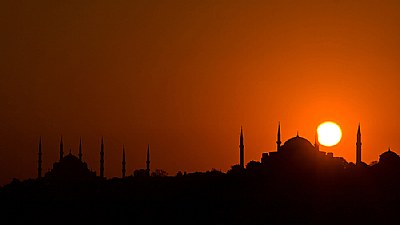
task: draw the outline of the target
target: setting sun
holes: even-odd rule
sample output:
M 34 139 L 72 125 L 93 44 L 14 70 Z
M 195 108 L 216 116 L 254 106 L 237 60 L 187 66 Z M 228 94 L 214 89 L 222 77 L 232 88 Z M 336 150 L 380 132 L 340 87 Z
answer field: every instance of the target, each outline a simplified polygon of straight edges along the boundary
M 324 146 L 329 146 L 327 147 L 333 146 L 339 143 L 341 139 L 342 135 L 342 133 L 340 127 L 336 123 L 328 121 L 329 122 L 324 122 L 319 125 L 317 129 L 319 143 L 323 145 Z

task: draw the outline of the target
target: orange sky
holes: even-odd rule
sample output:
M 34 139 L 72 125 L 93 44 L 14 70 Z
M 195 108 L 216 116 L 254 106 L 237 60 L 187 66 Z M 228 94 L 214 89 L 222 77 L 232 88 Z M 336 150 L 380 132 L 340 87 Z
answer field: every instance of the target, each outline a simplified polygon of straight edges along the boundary
M 321 148 L 354 163 L 357 125 L 361 123 L 363 146 L 363 161 L 370 163 L 389 147 L 400 154 L 400 142 L 398 131 L 400 123 L 400 13 L 400 3 L 396 1 L 327 1 L 199 1 L 76 1 L 65 3 L 50 1 L 7 1 L 2 2 L 0 9 L 0 105 L 0 184 L 8 183 L 13 176 L 22 179 L 36 176 L 37 146 L 40 135 L 43 140 L 44 171 L 48 171 L 57 159 L 59 139 L 62 134 L 66 152 L 77 153 L 80 135 L 83 140 L 84 159 L 91 169 L 98 171 L 101 135 L 105 140 L 105 175 L 109 177 L 120 176 L 122 144 L 126 146 L 128 172 L 144 167 L 147 144 L 151 146 L 151 167 L 166 169 L 172 176 L 178 171 L 204 171 L 216 168 L 225 171 L 232 165 L 238 163 L 240 125 L 244 129 L 246 160 L 260 160 L 262 152 L 275 150 L 277 123 L 281 121 L 283 141 L 298 133 L 313 142 L 316 128 L 321 121 L 332 120 L 340 124 L 343 130 L 343 140 L 338 146 Z

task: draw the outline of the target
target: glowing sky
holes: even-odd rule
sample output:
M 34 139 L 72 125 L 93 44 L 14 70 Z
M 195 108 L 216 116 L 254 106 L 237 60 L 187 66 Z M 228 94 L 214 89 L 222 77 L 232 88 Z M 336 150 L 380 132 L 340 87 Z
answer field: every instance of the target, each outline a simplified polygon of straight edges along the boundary
M 321 147 L 321 151 L 330 151 L 354 163 L 357 126 L 361 122 L 363 146 L 363 161 L 370 163 L 390 146 L 393 151 L 400 153 L 399 127 L 400 123 L 400 1 L 346 1 L 342 0 L 294 1 L 147 1 L 70 1 L 62 3 L 58 1 L 19 1 L 7 0 L 1 2 L 0 13 L 0 123 L 0 184 L 8 183 L 13 176 L 22 179 L 36 176 L 37 146 L 40 135 L 43 141 L 43 167 L 45 173 L 57 159 L 59 139 L 63 135 L 65 152 L 77 153 L 80 136 L 83 140 L 84 159 L 91 169 L 98 171 L 100 142 L 102 135 L 105 141 L 105 175 L 109 177 L 120 176 L 122 145 L 126 147 L 128 173 L 144 167 L 147 144 L 151 147 L 151 167 L 164 169 L 173 175 L 179 170 L 190 172 L 208 170 L 215 168 L 225 171 L 239 160 L 239 140 L 240 126 L 244 126 L 245 160 L 260 160 L 262 152 L 275 150 L 277 123 L 281 121 L 283 142 L 297 133 L 313 142 L 316 128 L 320 122 L 328 120 L 337 122 L 343 130 L 342 142 L 331 148 Z

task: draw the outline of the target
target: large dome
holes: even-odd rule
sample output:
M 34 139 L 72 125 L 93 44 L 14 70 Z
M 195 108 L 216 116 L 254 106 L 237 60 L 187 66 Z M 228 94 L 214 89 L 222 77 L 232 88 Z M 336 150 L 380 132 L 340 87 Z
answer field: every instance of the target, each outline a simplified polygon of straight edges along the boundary
M 95 176 L 95 172 L 90 171 L 87 166 L 87 164 L 79 159 L 71 153 L 61 159 L 60 161 L 53 164 L 53 169 L 49 172 L 45 176 L 52 179 L 63 180 L 83 180 L 96 177 Z
M 316 150 L 315 146 L 311 144 L 308 140 L 302 137 L 298 136 L 296 136 L 286 141 L 280 149 L 284 153 L 290 154 L 305 153 L 315 152 Z
M 315 148 L 313 144 L 306 139 L 302 137 L 298 136 L 291 138 L 285 142 L 281 148 L 283 150 L 299 149 L 310 150 L 315 150 Z

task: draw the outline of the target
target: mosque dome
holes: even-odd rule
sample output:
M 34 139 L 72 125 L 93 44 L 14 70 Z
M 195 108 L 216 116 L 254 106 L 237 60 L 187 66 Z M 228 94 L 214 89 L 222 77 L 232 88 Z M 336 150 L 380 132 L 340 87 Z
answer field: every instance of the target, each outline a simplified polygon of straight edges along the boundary
M 297 135 L 297 136 L 290 139 L 285 142 L 281 148 L 281 151 L 285 153 L 289 154 L 306 153 L 315 152 L 315 146 L 312 144 L 306 139 Z
M 381 154 L 379 158 L 379 163 L 395 163 L 400 161 L 400 159 L 399 155 L 389 149 L 389 150 Z
M 67 162 L 71 163 L 72 162 L 77 163 L 81 163 L 81 162 L 77 157 L 70 153 L 69 154 L 62 158 L 60 162 L 66 163 Z
M 60 161 L 53 164 L 53 168 L 50 172 L 46 174 L 47 177 L 62 180 L 77 180 L 95 177 L 95 172 L 90 171 L 88 168 L 86 163 L 81 161 L 80 159 L 70 153 L 61 159 Z

